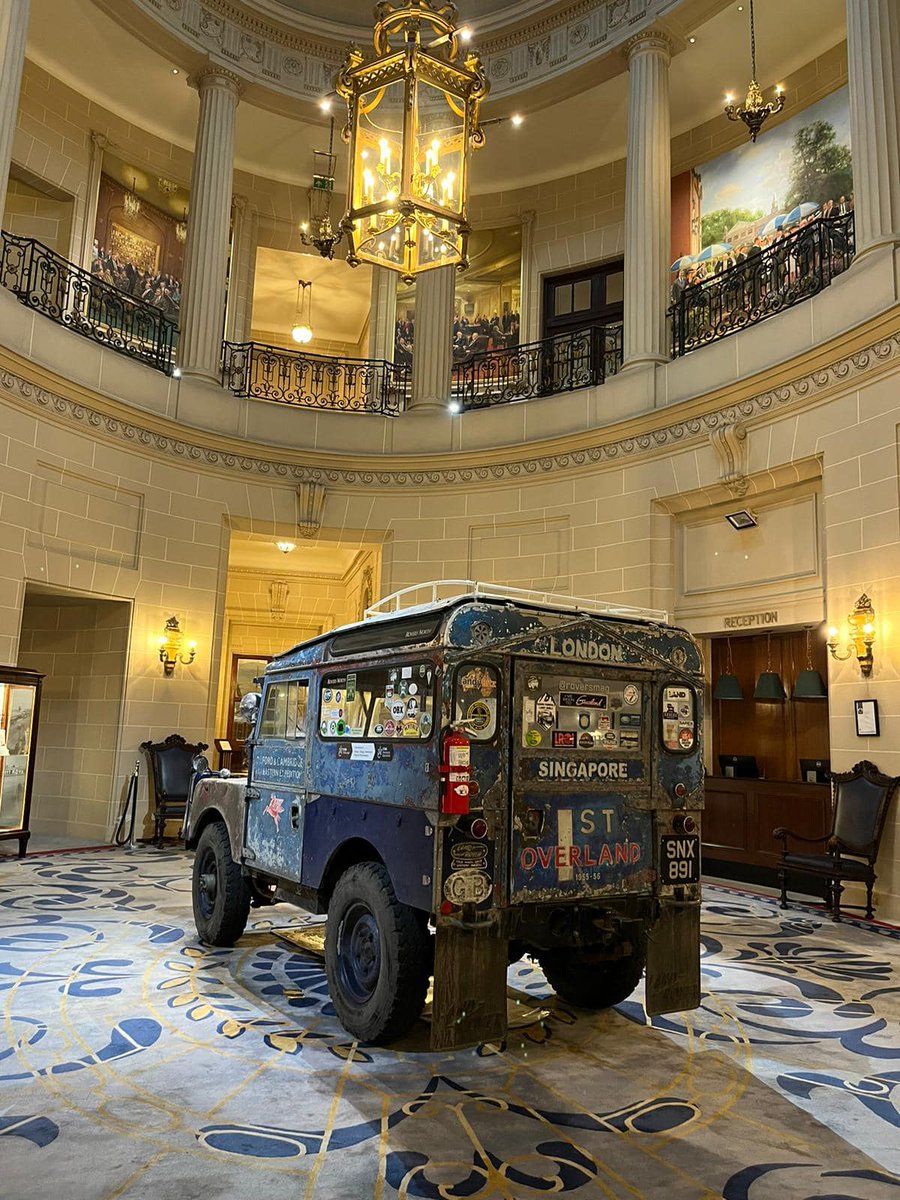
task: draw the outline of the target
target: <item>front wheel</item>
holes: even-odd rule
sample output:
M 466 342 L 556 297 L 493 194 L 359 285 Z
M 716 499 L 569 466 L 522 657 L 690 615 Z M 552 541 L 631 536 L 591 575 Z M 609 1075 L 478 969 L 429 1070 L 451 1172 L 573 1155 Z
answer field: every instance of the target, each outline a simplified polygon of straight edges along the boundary
M 419 1016 L 425 1003 L 431 960 L 430 936 L 423 916 L 397 900 L 386 868 L 378 862 L 363 862 L 350 867 L 340 878 L 329 902 L 325 944 L 325 958 L 330 994 L 339 1019 L 347 1031 L 362 1041 L 385 1044 L 408 1032 Z
M 548 981 L 559 996 L 566 1001 L 584 1008 L 601 1009 L 610 1007 L 627 998 L 639 983 L 645 965 L 644 952 L 635 949 L 630 956 L 609 960 L 608 951 L 590 947 L 580 948 L 562 948 L 540 952 L 538 956 L 541 967 Z
M 228 832 L 224 824 L 217 820 L 206 826 L 200 834 L 194 858 L 192 885 L 192 900 L 195 923 L 200 939 L 206 944 L 218 946 L 232 946 L 244 932 L 249 912 L 251 893 L 240 867 L 232 858 Z

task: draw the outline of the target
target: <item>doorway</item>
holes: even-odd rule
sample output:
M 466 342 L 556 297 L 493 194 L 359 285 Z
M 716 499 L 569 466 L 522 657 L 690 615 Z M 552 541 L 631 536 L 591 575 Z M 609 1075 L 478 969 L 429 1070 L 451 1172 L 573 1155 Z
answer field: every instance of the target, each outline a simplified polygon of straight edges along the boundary
M 35 584 L 27 584 L 23 608 L 18 664 L 44 673 L 43 698 L 34 776 L 30 850 L 109 843 L 117 788 L 116 757 L 124 698 L 131 613 L 130 601 L 97 598 Z

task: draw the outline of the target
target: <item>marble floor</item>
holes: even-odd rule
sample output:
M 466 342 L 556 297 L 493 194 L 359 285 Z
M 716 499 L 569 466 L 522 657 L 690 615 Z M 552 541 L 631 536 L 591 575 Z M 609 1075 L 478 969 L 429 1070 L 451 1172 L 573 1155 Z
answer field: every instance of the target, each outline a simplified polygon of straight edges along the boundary
M 613 1011 L 593 1014 L 557 1003 L 538 968 L 527 959 L 509 968 L 511 1002 L 546 1009 L 544 1021 L 513 1033 L 504 1052 L 488 1045 L 446 1055 L 429 1051 L 425 1023 L 390 1050 L 357 1044 L 334 1017 L 321 962 L 283 937 L 308 919 L 285 905 L 253 912 L 251 927 L 234 951 L 203 948 L 196 939 L 190 911 L 190 858 L 184 852 L 140 850 L 63 854 L 0 863 L 0 1196 L 13 1200 L 59 1195 L 67 1200 L 214 1200 L 218 1197 L 527 1200 L 541 1196 L 743 1200 L 900 1199 L 900 931 L 856 921 L 836 926 L 810 908 L 779 909 L 773 898 L 713 884 L 706 886 L 703 925 L 703 1003 L 695 1012 L 647 1021 L 639 991 Z

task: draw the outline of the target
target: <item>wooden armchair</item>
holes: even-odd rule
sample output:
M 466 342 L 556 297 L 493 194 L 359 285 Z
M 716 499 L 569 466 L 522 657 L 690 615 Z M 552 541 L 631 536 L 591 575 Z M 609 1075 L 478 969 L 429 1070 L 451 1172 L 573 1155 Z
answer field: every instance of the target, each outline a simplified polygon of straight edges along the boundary
M 148 741 L 140 744 L 140 749 L 147 754 L 155 802 L 154 813 L 155 832 L 154 844 L 161 846 L 166 821 L 184 817 L 193 768 L 192 763 L 193 757 L 209 748 L 205 743 L 189 744 L 181 735 L 171 734 L 158 744 Z
M 777 872 L 781 888 L 781 908 L 787 905 L 787 871 L 817 876 L 824 880 L 824 899 L 834 921 L 839 921 L 844 880 L 865 883 L 867 892 L 866 919 L 873 917 L 873 887 L 876 877 L 874 868 L 889 806 L 900 780 L 881 774 L 872 762 L 861 761 L 845 773 L 833 773 L 831 778 L 833 819 L 831 831 L 818 838 L 801 837 L 782 827 L 773 830 L 773 837 L 783 844 Z M 800 853 L 788 852 L 788 840 L 822 846 L 824 852 Z M 861 904 L 844 907 L 863 908 Z

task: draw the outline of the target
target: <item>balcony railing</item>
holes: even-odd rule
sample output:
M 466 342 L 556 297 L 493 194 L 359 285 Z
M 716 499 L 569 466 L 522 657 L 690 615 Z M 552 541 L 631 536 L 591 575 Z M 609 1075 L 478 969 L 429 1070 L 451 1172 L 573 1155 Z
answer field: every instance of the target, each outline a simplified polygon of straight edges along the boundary
M 125 293 L 72 263 L 38 241 L 2 232 L 0 236 L 0 284 L 15 294 L 22 303 L 81 335 L 166 373 L 172 370 L 178 330 L 176 323 L 157 307 Z
M 672 357 L 676 358 L 709 343 L 731 335 L 804 301 L 827 287 L 834 277 L 849 268 L 854 255 L 854 224 L 852 212 L 837 217 L 819 218 L 718 274 L 685 288 L 669 310 L 672 334 Z
M 396 415 L 404 409 L 409 390 L 410 370 L 408 366 L 379 360 L 331 358 L 253 342 L 243 343 L 225 343 L 223 349 L 223 384 L 237 396 L 273 401 L 302 407 Z
M 468 410 L 513 402 L 598 385 L 620 368 L 622 357 L 622 325 L 601 326 L 595 325 L 575 332 L 562 334 L 512 348 L 475 355 L 454 365 L 451 398 L 457 409 Z

